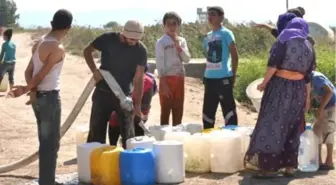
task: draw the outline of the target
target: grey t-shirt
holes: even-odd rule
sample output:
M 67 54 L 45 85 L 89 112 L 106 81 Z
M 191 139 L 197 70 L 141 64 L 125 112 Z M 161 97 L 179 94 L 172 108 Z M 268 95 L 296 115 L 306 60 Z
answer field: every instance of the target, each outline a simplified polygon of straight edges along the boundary
M 101 64 L 100 68 L 109 71 L 114 77 L 126 95 L 130 95 L 130 87 L 133 81 L 137 66 L 145 66 L 147 63 L 147 50 L 143 43 L 139 42 L 135 45 L 131 46 L 126 43 L 121 42 L 120 37 L 120 33 L 111 32 L 105 33 L 95 39 L 91 44 L 94 48 L 101 52 Z M 103 80 L 98 83 L 96 87 L 102 89 L 106 91 L 111 91 L 107 84 L 104 80 Z

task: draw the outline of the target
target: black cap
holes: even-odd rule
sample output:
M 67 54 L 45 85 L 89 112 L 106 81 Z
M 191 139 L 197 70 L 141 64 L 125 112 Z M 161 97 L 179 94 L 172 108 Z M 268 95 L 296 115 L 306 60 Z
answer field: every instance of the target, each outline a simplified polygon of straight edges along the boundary
M 217 12 L 217 14 L 221 16 L 222 15 L 224 15 L 224 11 L 222 7 L 218 6 L 210 6 L 212 7 L 208 7 L 207 11 L 210 12 L 208 11 L 213 11 Z

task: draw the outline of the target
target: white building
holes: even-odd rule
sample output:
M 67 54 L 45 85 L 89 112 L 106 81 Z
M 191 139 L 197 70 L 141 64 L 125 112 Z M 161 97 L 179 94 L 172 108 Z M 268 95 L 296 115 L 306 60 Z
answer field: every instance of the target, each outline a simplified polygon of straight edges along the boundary
M 327 39 L 331 41 L 334 41 L 335 39 L 335 35 L 333 30 L 328 26 L 322 25 L 315 22 L 308 22 L 310 35 L 315 39 Z
M 207 11 L 203 11 L 203 9 L 201 8 L 197 8 L 197 21 L 202 22 L 202 23 L 207 22 L 208 14 L 207 16 Z M 208 10 L 208 7 L 207 8 Z

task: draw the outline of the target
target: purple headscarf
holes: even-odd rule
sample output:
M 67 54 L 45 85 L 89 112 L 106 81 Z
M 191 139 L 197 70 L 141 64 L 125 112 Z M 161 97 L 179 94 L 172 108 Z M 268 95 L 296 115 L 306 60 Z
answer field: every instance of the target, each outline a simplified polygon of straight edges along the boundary
M 279 15 L 277 23 L 277 29 L 279 34 L 284 30 L 287 25 L 293 18 L 298 17 L 293 13 L 286 13 Z
M 309 33 L 309 27 L 307 22 L 302 18 L 296 17 L 289 22 L 286 27 L 281 33 L 278 37 L 278 40 L 282 42 L 285 42 L 292 39 L 297 38 L 307 38 Z

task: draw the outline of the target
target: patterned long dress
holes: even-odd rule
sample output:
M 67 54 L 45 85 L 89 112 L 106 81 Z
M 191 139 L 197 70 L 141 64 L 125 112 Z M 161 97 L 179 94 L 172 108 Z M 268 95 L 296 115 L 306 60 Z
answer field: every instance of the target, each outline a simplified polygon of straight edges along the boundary
M 290 80 L 273 75 L 266 87 L 262 98 L 261 107 L 256 126 L 252 136 L 248 150 L 245 157 L 245 162 L 263 171 L 277 171 L 282 168 L 288 167 L 292 167 L 296 168 L 298 164 L 298 151 L 300 140 L 300 125 L 304 119 L 304 111 L 306 99 L 306 89 L 305 85 L 310 82 L 310 75 L 315 66 L 315 54 L 313 46 L 308 40 L 301 38 L 296 38 L 283 43 L 279 41 L 273 44 L 268 62 L 268 66 L 291 71 L 299 72 L 306 77 L 302 80 Z

